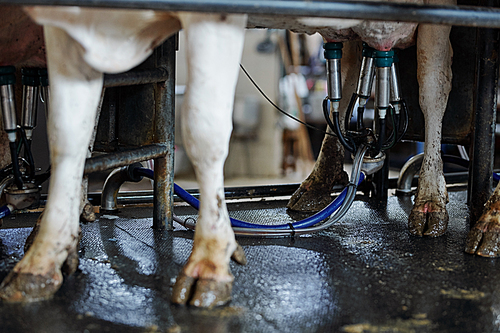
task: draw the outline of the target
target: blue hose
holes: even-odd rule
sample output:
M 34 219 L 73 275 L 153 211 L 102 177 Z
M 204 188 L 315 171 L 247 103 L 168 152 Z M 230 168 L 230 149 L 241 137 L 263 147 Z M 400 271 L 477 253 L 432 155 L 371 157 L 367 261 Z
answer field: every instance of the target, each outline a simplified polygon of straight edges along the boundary
M 330 217 L 342 204 L 345 198 L 347 191 L 346 187 L 336 199 L 321 211 L 303 220 L 293 223 L 289 223 L 278 225 L 267 225 L 255 224 L 232 218 L 230 218 L 232 227 L 248 228 L 271 229 L 298 229 L 310 227 Z M 199 201 L 178 185 L 174 183 L 174 193 L 189 204 L 189 205 L 198 210 L 199 208 Z M 152 179 L 154 178 L 154 172 L 151 170 L 143 168 L 138 168 L 134 170 L 138 175 L 145 176 Z M 361 172 L 358 186 L 364 179 L 364 174 Z
M 9 205 L 5 205 L 0 207 L 0 218 L 3 218 L 10 215 L 11 213 L 11 209 L 7 206 Z

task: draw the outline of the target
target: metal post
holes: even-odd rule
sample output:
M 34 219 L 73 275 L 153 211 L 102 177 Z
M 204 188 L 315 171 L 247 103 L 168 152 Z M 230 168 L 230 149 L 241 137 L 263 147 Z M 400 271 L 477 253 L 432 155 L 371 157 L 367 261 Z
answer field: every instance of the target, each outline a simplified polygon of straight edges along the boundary
M 496 119 L 498 72 L 499 68 L 498 55 L 499 49 L 498 30 L 494 29 L 478 29 L 477 34 L 477 45 L 478 55 L 476 75 L 476 90 L 474 106 L 474 128 L 471 147 L 471 162 L 469 168 L 468 203 L 470 210 L 470 221 L 472 226 L 477 221 L 481 214 L 484 206 L 492 191 L 492 179 L 494 152 L 494 146 Z M 491 5 L 490 2 L 485 5 Z
M 155 84 L 155 132 L 154 139 L 156 143 L 166 144 L 167 148 L 167 154 L 162 157 L 155 158 L 154 194 L 153 215 L 153 228 L 173 230 L 173 192 L 174 170 L 174 134 L 175 112 L 175 54 L 177 46 L 177 34 L 166 41 L 166 42 L 155 50 L 156 66 L 165 68 L 168 72 L 168 80 Z

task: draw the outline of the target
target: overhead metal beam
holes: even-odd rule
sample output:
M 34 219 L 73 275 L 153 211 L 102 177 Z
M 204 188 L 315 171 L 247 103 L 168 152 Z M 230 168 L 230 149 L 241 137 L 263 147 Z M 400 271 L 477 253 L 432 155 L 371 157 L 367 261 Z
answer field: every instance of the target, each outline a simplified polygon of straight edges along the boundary
M 372 20 L 398 21 L 443 24 L 461 26 L 500 28 L 500 9 L 468 6 L 438 6 L 357 1 L 324 2 L 326 1 L 279 0 L 48 0 L 0 0 L 0 4 L 74 6 L 95 7 L 162 10 L 171 11 L 188 11 L 234 13 L 244 13 L 256 15 L 277 15 L 284 16 L 346 18 Z

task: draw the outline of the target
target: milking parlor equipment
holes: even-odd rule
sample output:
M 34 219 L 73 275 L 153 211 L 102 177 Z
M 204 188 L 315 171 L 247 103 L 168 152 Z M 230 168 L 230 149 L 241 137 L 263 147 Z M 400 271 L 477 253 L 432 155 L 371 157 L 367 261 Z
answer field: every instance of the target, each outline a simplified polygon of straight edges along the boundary
M 308 17 L 326 17 L 418 22 L 454 25 L 451 36 L 454 52 L 452 90 L 447 108 L 454 110 L 446 112 L 443 127 L 443 142 L 470 146 L 469 180 L 468 197 L 473 216 L 476 208 L 482 206 L 491 192 L 498 69 L 498 31 L 493 28 L 500 28 L 500 10 L 496 8 L 468 7 L 365 2 L 283 1 L 252 0 L 235 2 L 231 0 L 195 1 L 160 0 L 155 2 L 119 0 L 61 0 L 57 4 L 116 8 L 199 11 L 217 13 L 242 13 L 261 15 L 284 15 Z M 105 143 L 103 150 L 112 153 L 87 159 L 85 173 L 120 167 L 127 168 L 128 175 L 123 176 L 124 171 L 114 172 L 115 188 L 125 179 L 138 179 L 143 176 L 154 178 L 153 223 L 154 228 L 172 228 L 173 212 L 173 167 L 174 91 L 176 38 L 172 38 L 162 46 L 139 68 L 124 74 L 105 76 L 106 93 L 103 104 L 101 118 L 106 118 L 107 125 L 100 124 L 101 134 L 96 141 L 97 145 Z M 350 184 L 340 197 L 345 197 L 347 202 L 354 198 L 362 167 L 369 173 L 378 170 L 387 158 L 389 149 L 401 140 L 423 140 L 423 118 L 419 110 L 415 68 L 415 48 L 400 51 L 396 56 L 393 51 L 381 52 L 365 47 L 363 51 L 363 62 L 356 91 L 351 100 L 344 124 L 340 123 L 338 106 L 341 95 L 340 76 L 341 46 L 335 43 L 326 45 L 325 51 L 328 64 L 328 95 L 324 103 L 324 111 L 331 114 L 327 121 L 348 151 L 352 153 L 355 161 Z M 16 191 L 37 185 L 37 175 L 33 176 L 34 166 L 29 157 L 30 131 L 35 127 L 29 112 L 18 125 L 13 116 L 12 76 L 2 81 L 1 90 L 4 125 L 11 141 L 11 153 L 20 163 L 13 163 L 9 172 L 9 191 Z M 297 186 L 266 186 L 226 190 L 226 197 L 247 197 L 250 192 L 262 196 L 287 195 L 293 193 Z M 299 227 L 314 228 L 309 222 L 282 226 L 280 230 L 253 230 L 252 234 L 282 235 L 299 234 Z M 376 120 L 370 125 L 363 121 L 364 108 L 373 82 L 376 90 L 375 100 Z M 154 174 L 136 165 L 127 167 L 133 163 L 154 158 L 155 164 Z M 396 188 L 396 181 L 382 177 L 380 193 L 386 193 L 387 187 Z M 122 124 L 116 126 L 125 117 L 128 123 L 141 123 L 145 119 L 153 119 L 152 123 L 136 128 Z M 19 5 L 41 5 L 37 0 L 15 1 Z M 131 115 L 116 117 L 116 110 L 132 109 Z M 108 88 L 135 84 L 134 89 L 122 91 Z M 118 130 L 125 132 L 140 139 L 123 139 Z M 114 191 L 110 191 L 110 209 L 116 204 Z M 149 113 L 144 117 L 137 115 L 136 107 Z M 35 87 L 26 89 L 26 97 L 35 94 Z M 357 119 L 355 126 L 350 127 L 349 121 L 354 114 Z M 15 157 L 21 146 L 25 149 L 22 157 Z M 397 72 L 397 57 L 400 61 L 400 81 Z M 28 97 L 23 110 L 30 110 Z M 12 4 L 13 0 L 0 0 L 0 3 Z M 484 1 L 481 5 L 492 6 L 496 4 Z M 180 189 L 177 194 L 183 198 L 184 194 Z M 330 221 L 341 215 L 336 212 Z M 52 1 L 45 1 L 42 5 L 50 5 Z M 413 178 L 413 172 L 407 172 L 409 178 Z M 197 201 L 188 198 L 195 207 Z M 13 73 L 0 72 L 7 77 Z M 139 98 L 139 104 L 130 100 Z M 407 178 L 404 184 L 412 184 Z
M 368 155 L 364 157 L 363 162 L 367 165 L 372 165 L 366 169 L 372 174 L 382 168 L 386 156 L 384 152 L 392 147 L 403 138 L 408 126 L 408 112 L 405 101 L 401 96 L 399 82 L 398 59 L 394 51 L 377 51 L 363 42 L 362 61 L 356 89 L 351 98 L 346 112 L 343 131 L 340 122 L 340 101 L 342 97 L 341 72 L 342 42 L 330 42 L 324 44 L 327 73 L 327 90 L 328 94 L 323 103 L 323 110 L 326 121 L 347 151 L 354 154 L 359 146 L 364 145 L 368 146 Z M 365 126 L 363 119 L 364 112 L 367 102 L 371 95 L 374 79 L 375 81 L 375 108 L 376 120 L 372 127 Z M 350 122 L 357 104 L 357 120 L 355 129 L 350 129 Z M 392 125 L 390 135 L 386 135 L 387 126 L 386 119 L 390 119 Z
M 12 163 L 0 171 L 0 193 L 5 195 L 6 205 L 0 209 L 0 215 L 8 214 L 14 210 L 18 210 L 38 206 L 40 198 L 40 184 L 48 178 L 48 172 L 39 175 L 35 174 L 36 169 L 31 149 L 33 131 L 36 126 L 37 110 L 39 93 L 44 96 L 45 106 L 48 106 L 48 81 L 46 69 L 26 68 L 21 69 L 22 79 L 22 96 L 21 123 L 17 121 L 14 88 L 16 78 L 15 73 L 16 69 L 12 66 L 0 67 L 0 93 L 2 109 L 3 128 L 7 134 L 8 138 Z M 18 155 L 23 149 L 23 156 Z

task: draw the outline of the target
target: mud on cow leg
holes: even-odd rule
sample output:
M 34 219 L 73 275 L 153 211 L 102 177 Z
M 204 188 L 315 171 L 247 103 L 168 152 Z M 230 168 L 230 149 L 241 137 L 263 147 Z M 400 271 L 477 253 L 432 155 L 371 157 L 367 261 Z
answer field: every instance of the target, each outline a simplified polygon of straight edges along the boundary
M 486 257 L 500 257 L 500 183 L 486 204 L 482 215 L 468 234 L 466 243 L 465 252 L 472 254 L 475 254 Z
M 195 306 L 210 307 L 224 304 L 230 300 L 233 278 L 229 268 L 229 260 L 238 247 L 231 226 L 224 198 L 223 165 L 227 154 L 232 125 L 231 119 L 234 94 L 243 44 L 246 17 L 242 15 L 225 15 L 187 14 L 179 15 L 185 32 L 188 70 L 188 83 L 182 111 L 182 128 L 184 143 L 195 170 L 200 189 L 200 211 L 195 233 L 192 253 L 178 277 L 173 289 L 172 302 L 183 304 L 188 303 Z
M 419 100 L 425 121 L 425 134 L 424 157 L 419 177 L 419 182 L 413 208 L 409 217 L 409 230 L 413 235 L 440 236 L 446 231 L 449 217 L 446 208 L 448 197 L 444 175 L 442 170 L 441 147 L 442 120 L 446 107 L 451 86 L 452 71 L 451 73 L 452 49 L 449 40 L 450 27 L 422 24 L 418 27 L 417 50 L 417 77 L 419 85 Z M 454 4 L 454 1 L 446 0 L 441 2 L 447 4 Z
M 343 170 L 344 148 L 336 136 L 329 135 L 325 135 L 322 144 L 321 150 L 310 175 L 302 183 L 292 196 L 287 204 L 287 208 L 293 211 L 308 212 L 316 212 L 322 210 L 335 199 L 331 196 L 332 188 L 336 185 L 345 185 L 348 181 L 348 174 Z M 343 95 L 340 106 L 341 117 L 340 122 L 344 122 L 345 113 L 352 94 L 355 91 L 359 72 L 359 60 L 361 48 L 361 43 L 356 41 L 344 42 L 342 63 Z M 333 132 L 328 128 L 328 134 Z
M 83 60 L 81 54 L 83 50 L 64 30 L 53 27 L 45 27 L 45 36 L 51 86 L 51 113 L 48 124 L 49 140 L 52 168 L 47 205 L 41 220 L 38 234 L 24 257 L 0 285 L 0 296 L 3 300 L 17 302 L 31 301 L 50 298 L 59 288 L 63 279 L 61 269 L 66 261 L 71 258 L 70 271 L 74 271 L 79 235 L 80 189 L 88 143 L 93 129 L 96 111 L 102 87 L 102 74 L 90 68 Z

